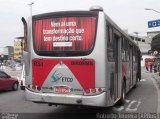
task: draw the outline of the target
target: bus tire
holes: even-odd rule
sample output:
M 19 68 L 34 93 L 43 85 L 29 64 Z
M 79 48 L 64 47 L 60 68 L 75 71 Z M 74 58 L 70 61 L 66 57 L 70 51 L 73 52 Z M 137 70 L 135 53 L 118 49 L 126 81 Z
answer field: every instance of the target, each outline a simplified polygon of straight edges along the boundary
M 119 105 L 124 105 L 125 104 L 126 94 L 126 85 L 124 79 L 122 85 L 121 91 L 122 89 L 121 94 L 121 99 L 119 101 Z

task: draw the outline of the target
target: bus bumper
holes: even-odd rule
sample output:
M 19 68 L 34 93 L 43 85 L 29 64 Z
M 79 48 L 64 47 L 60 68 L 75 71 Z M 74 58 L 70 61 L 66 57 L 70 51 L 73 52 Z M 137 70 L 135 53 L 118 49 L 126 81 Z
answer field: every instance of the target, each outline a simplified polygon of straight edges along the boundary
M 107 105 L 106 92 L 104 92 L 101 94 L 93 96 L 89 96 L 75 95 L 70 95 L 60 94 L 62 95 L 57 94 L 43 93 L 39 93 L 33 92 L 27 89 L 24 91 L 26 92 L 26 96 L 27 100 L 39 103 L 45 103 L 54 104 L 75 105 L 82 105 L 91 106 L 102 107 L 106 107 Z

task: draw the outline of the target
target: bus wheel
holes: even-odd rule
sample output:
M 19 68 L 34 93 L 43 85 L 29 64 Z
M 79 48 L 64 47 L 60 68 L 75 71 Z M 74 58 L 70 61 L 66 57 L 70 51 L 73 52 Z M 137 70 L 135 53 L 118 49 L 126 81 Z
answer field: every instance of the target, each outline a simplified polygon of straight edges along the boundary
M 119 101 L 119 105 L 124 105 L 125 104 L 126 94 L 126 86 L 124 80 L 123 81 L 122 86 L 121 91 L 122 89 L 121 94 L 121 99 Z

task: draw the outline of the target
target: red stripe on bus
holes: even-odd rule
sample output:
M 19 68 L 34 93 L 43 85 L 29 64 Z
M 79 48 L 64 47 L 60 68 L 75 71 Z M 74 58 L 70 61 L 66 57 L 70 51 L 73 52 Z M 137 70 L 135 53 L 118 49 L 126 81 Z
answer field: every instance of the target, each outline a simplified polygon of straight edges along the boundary
M 81 86 L 85 89 L 86 88 L 94 88 L 95 86 L 95 61 L 93 60 L 66 60 L 62 59 L 60 60 L 46 59 L 40 60 L 42 59 L 33 59 L 32 62 L 32 74 L 33 84 L 35 85 L 42 86 L 45 80 L 47 80 L 47 77 L 51 71 L 56 65 L 62 61 L 71 71 L 78 81 Z
M 85 61 L 79 60 L 69 60 L 71 61 L 67 60 L 69 61 L 65 61 L 65 63 L 69 68 L 77 79 L 82 87 L 85 89 L 86 88 L 94 88 L 95 86 L 95 61 L 93 60 L 83 60 Z M 75 64 L 73 63 L 74 61 L 75 63 Z

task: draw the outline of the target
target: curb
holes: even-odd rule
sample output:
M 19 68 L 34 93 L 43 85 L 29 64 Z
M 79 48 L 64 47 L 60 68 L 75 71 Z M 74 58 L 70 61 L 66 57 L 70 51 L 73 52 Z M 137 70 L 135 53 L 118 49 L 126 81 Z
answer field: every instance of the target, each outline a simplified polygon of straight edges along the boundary
M 159 85 L 160 81 L 157 80 L 153 74 L 152 75 L 153 78 L 150 79 L 152 80 L 154 87 L 155 85 L 155 87 L 157 91 L 157 97 L 158 95 L 157 104 L 157 114 L 160 113 L 160 83 Z
M 158 85 L 159 90 L 160 88 L 160 78 L 158 78 L 154 75 L 152 73 L 152 76 L 155 80 Z

